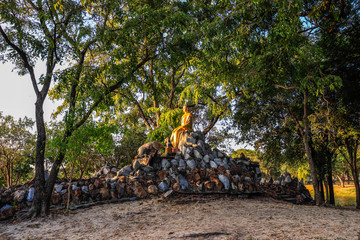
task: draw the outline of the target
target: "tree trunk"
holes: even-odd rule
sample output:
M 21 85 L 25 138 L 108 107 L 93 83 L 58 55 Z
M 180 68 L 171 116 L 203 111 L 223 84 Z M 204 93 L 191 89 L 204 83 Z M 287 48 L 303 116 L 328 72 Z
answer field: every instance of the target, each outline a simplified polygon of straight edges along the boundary
M 46 183 L 45 189 L 45 193 L 43 205 L 43 210 L 45 214 L 48 214 L 49 212 L 51 202 L 51 198 L 56 179 L 57 179 L 58 174 L 59 170 L 64 158 L 65 158 L 66 152 L 67 147 L 66 146 L 68 139 L 71 135 L 73 133 L 68 130 L 64 133 L 63 141 L 62 139 L 62 145 L 65 147 L 61 147 L 59 151 L 59 154 L 54 162 L 50 172 L 49 177 Z
M 300 124 L 299 126 L 300 132 L 303 134 L 301 134 L 307 158 L 309 164 L 312 181 L 312 185 L 313 185 L 315 199 L 316 205 L 322 205 L 323 203 L 319 189 L 319 183 L 318 183 L 316 171 L 314 161 L 312 157 L 312 155 L 309 142 L 309 137 L 310 129 L 308 121 L 308 115 L 307 102 L 308 98 L 306 90 L 304 93 L 304 101 L 303 105 L 304 109 L 303 111 L 304 113 L 303 118 L 304 128 L 302 131 Z
M 343 189 L 345 187 L 345 183 L 341 176 L 338 175 L 337 177 L 340 183 L 340 185 Z
M 356 194 L 356 208 L 359 209 L 360 209 L 360 189 L 359 182 L 358 171 L 356 167 L 351 169 L 352 170 L 353 180 L 354 178 L 354 183 Z
M 327 181 L 329 190 L 329 204 L 335 205 L 334 190 L 333 185 L 333 181 L 332 170 L 330 169 L 328 169 L 327 177 Z
M 37 138 L 36 144 L 35 173 L 35 181 L 34 186 L 35 190 L 34 197 L 31 209 L 30 209 L 29 213 L 31 217 L 35 217 L 40 216 L 41 212 L 42 202 L 44 195 L 44 186 L 45 182 L 44 175 L 44 159 L 46 139 L 46 134 L 43 115 L 43 100 L 40 94 L 38 94 L 36 104 L 35 102 L 36 116 Z
M 325 199 L 326 203 L 329 203 L 330 202 L 329 189 L 328 179 L 326 177 L 324 180 L 325 194 L 326 192 L 325 196 L 326 195 Z
M 319 185 L 320 189 L 319 190 L 321 194 L 321 198 L 323 202 L 325 201 L 324 186 L 322 177 L 319 181 Z

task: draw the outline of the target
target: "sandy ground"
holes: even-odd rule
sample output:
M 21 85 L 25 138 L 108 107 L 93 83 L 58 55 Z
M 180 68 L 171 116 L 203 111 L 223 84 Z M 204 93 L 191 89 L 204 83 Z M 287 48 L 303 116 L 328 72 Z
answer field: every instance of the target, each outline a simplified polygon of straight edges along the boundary
M 207 239 L 344 239 L 348 240 L 355 239 L 360 239 L 360 211 L 339 209 L 311 206 L 303 206 L 266 199 L 245 199 L 237 197 L 215 196 L 183 196 L 169 199 L 171 200 L 151 199 L 95 206 L 90 208 L 73 211 L 70 215 L 56 214 L 45 218 L 12 223 L 0 223 L 0 239 L 100 239 Z

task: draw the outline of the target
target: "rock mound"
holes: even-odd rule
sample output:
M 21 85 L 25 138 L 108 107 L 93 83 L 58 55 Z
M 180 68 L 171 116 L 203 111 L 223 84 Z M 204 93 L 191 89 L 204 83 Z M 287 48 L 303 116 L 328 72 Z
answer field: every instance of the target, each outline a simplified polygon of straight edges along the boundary
M 198 194 L 211 193 L 241 194 L 245 195 L 260 194 L 296 203 L 300 203 L 312 201 L 310 194 L 302 183 L 288 177 L 287 181 L 277 184 L 271 181 L 267 182 L 261 179 L 261 173 L 258 162 L 253 162 L 244 156 L 240 158 L 232 158 L 217 149 L 212 149 L 205 141 L 204 135 L 200 132 L 187 132 L 183 137 L 179 145 L 180 150 L 176 153 L 158 155 L 154 154 L 135 157 L 132 164 L 119 169 L 115 167 L 104 167 L 89 179 L 75 180 L 69 183 L 65 180 L 58 180 L 54 188 L 51 201 L 54 208 L 64 208 L 69 200 L 72 209 L 83 206 L 87 206 L 102 202 L 118 201 L 141 198 L 161 194 L 165 197 L 169 197 L 173 192 Z M 15 211 L 30 207 L 33 199 L 34 189 L 30 183 L 6 189 L 0 189 L 0 219 L 12 217 Z

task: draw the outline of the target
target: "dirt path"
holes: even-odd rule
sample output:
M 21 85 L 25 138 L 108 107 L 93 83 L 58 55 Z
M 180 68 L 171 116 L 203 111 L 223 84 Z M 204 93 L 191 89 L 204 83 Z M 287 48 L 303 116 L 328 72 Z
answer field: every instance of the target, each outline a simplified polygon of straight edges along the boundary
M 43 219 L 30 220 L 17 223 L 0 223 L 0 239 L 91 239 L 185 239 L 333 239 L 360 240 L 360 211 L 335 209 L 312 206 L 302 206 L 262 199 L 243 199 L 235 197 L 211 196 L 187 196 L 164 201 L 157 199 L 151 199 L 96 206 L 89 209 L 83 209 L 73 212 L 70 216 L 56 215 Z

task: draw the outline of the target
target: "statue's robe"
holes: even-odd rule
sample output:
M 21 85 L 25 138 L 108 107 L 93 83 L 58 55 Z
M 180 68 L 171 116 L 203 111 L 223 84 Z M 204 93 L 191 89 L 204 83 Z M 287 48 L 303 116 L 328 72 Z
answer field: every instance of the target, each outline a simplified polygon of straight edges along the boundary
M 184 114 L 181 119 L 181 126 L 178 127 L 172 131 L 172 134 L 170 140 L 172 144 L 174 149 L 178 149 L 179 140 L 182 133 L 186 131 L 193 131 L 192 124 L 193 126 L 193 117 L 191 113 L 188 112 Z

